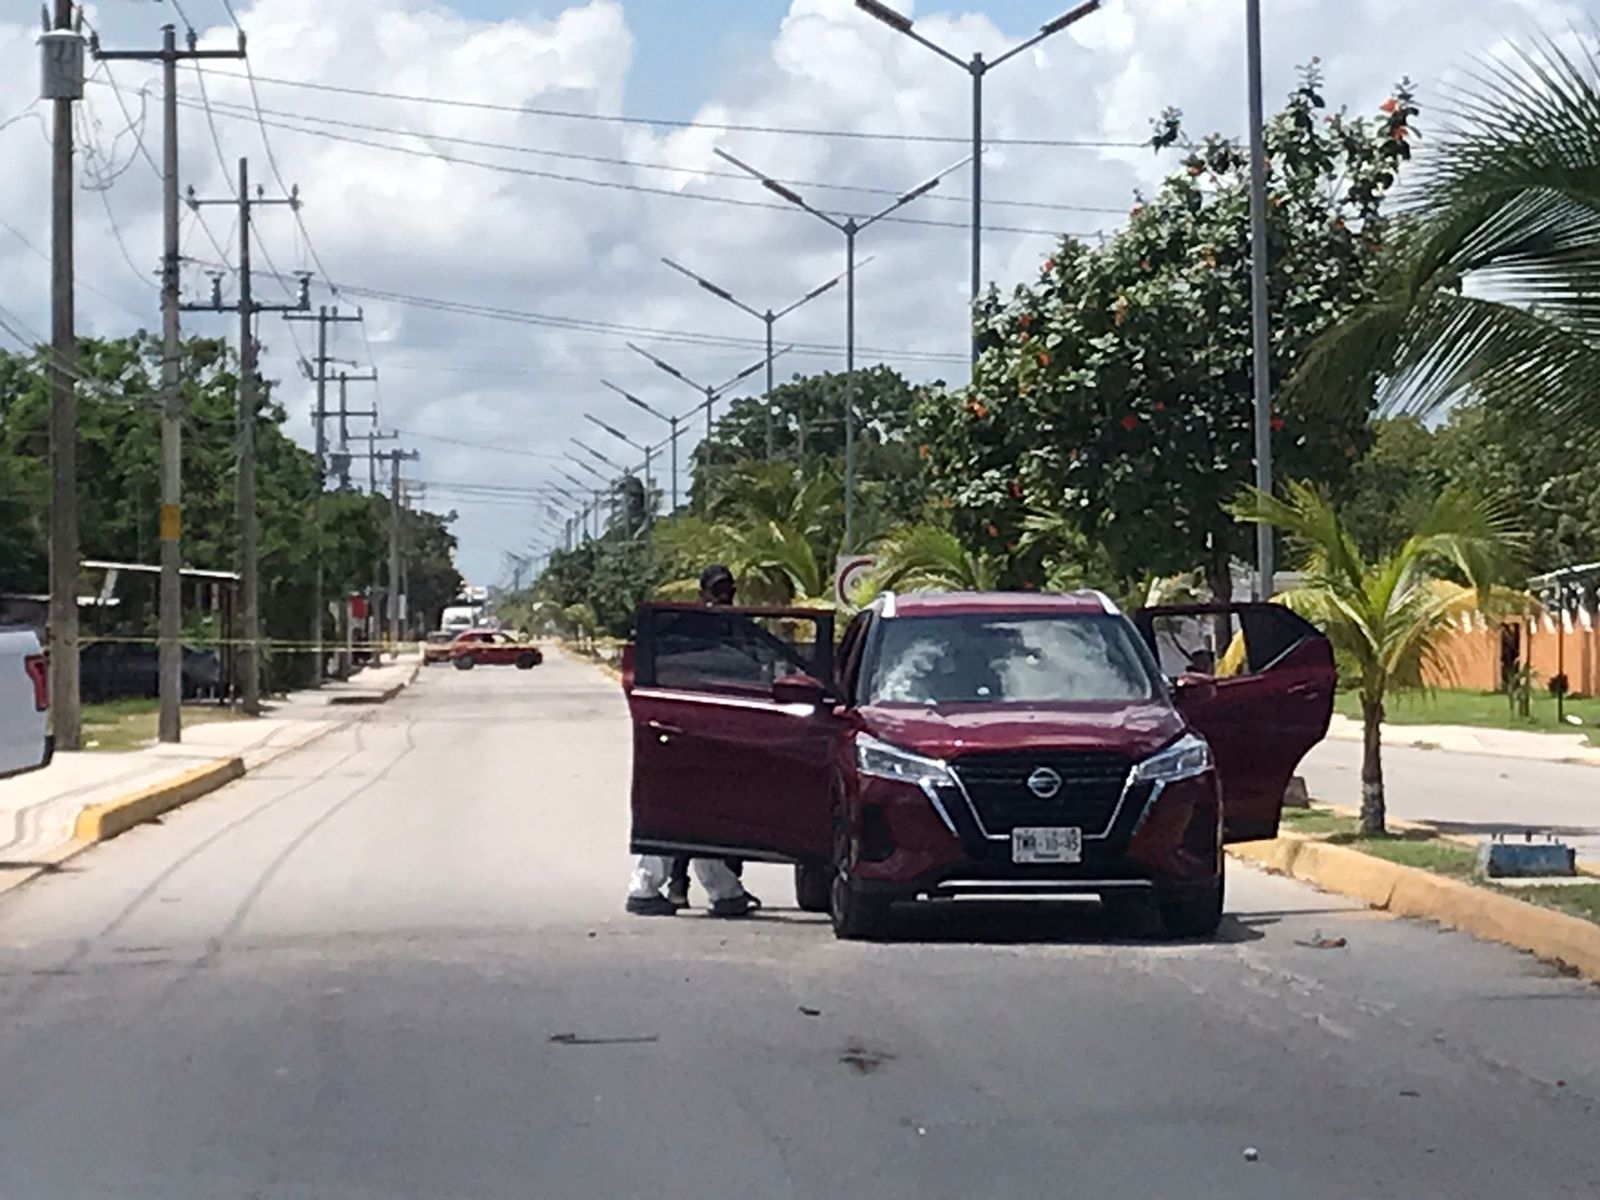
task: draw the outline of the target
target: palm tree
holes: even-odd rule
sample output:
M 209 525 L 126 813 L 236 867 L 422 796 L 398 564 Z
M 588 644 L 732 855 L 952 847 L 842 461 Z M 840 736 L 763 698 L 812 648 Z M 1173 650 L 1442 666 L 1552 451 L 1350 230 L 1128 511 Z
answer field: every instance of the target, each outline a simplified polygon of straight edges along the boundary
M 1470 392 L 1600 430 L 1600 294 L 1593 282 L 1600 267 L 1600 64 L 1590 52 L 1570 53 L 1548 39 L 1534 49 L 1519 49 L 1506 61 L 1483 59 L 1471 83 L 1456 95 L 1453 125 L 1418 163 L 1410 201 L 1398 222 L 1388 264 L 1374 297 L 1315 343 L 1290 380 L 1289 392 L 1311 403 L 1362 404 L 1381 383 L 1381 398 L 1418 412 L 1430 412 Z
M 891 531 L 875 544 L 876 565 L 866 586 L 867 594 L 896 589 L 919 590 L 993 590 L 997 585 L 1000 564 L 990 556 L 969 552 L 953 532 L 934 526 L 918 525 Z
M 1449 671 L 1439 652 L 1454 622 L 1463 613 L 1492 606 L 1491 585 L 1506 569 L 1522 536 L 1508 523 L 1503 508 L 1457 490 L 1444 491 L 1413 535 L 1392 551 L 1368 562 L 1324 493 L 1306 484 L 1290 484 L 1286 501 L 1252 488 L 1229 509 L 1238 519 L 1280 528 L 1303 561 L 1304 585 L 1283 594 L 1279 599 L 1323 630 L 1359 682 L 1363 727 L 1361 830 L 1367 835 L 1384 833 L 1386 812 L 1381 753 L 1381 728 L 1387 694 L 1397 688 L 1422 686 L 1425 666 Z

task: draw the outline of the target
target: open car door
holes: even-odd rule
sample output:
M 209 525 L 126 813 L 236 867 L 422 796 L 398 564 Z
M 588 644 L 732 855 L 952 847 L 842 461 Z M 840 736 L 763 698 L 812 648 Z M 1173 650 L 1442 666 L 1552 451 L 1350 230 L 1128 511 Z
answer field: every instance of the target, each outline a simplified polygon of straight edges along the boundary
M 1185 674 L 1212 676 L 1215 685 L 1181 689 L 1177 702 L 1185 717 L 1210 743 L 1223 786 L 1224 841 L 1236 842 L 1276 837 L 1285 791 L 1301 760 L 1327 733 L 1337 678 L 1331 644 L 1318 630 L 1284 606 L 1266 603 L 1156 607 L 1138 611 L 1133 618 L 1169 680 Z
M 823 682 L 832 680 L 833 613 L 807 610 L 645 604 L 637 610 L 635 642 L 624 662 L 634 739 L 631 842 L 634 852 L 797 861 L 826 858 L 830 851 L 829 773 L 840 725 L 823 699 Z M 797 675 L 814 682 L 810 701 L 791 698 Z

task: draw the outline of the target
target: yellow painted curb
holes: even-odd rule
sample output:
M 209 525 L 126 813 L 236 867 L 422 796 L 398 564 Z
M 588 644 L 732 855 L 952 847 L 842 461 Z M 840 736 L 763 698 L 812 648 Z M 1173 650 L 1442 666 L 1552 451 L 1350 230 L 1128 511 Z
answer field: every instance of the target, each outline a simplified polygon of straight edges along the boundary
M 138 825 L 211 792 L 245 775 L 245 763 L 239 756 L 214 761 L 171 780 L 104 804 L 90 806 L 78 814 L 73 839 L 81 843 L 93 843 L 108 840 Z
M 1529 952 L 1572 969 L 1589 978 L 1600 980 L 1600 925 L 1415 868 L 1395 864 L 1347 847 L 1337 846 L 1290 834 L 1268 841 L 1236 844 L 1228 852 L 1239 858 L 1321 888 L 1365 902 L 1371 907 L 1402 916 L 1421 918 Z

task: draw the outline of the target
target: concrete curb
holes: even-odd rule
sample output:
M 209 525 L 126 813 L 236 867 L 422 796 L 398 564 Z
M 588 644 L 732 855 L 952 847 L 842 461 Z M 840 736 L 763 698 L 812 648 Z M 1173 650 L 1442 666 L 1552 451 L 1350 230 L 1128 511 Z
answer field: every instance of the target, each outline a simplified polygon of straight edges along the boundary
M 1228 849 L 1235 857 L 1396 915 L 1425 919 L 1527 952 L 1600 981 L 1600 925 L 1414 868 L 1394 864 L 1347 847 L 1333 845 L 1287 833 L 1273 840 L 1238 844 Z
M 74 840 L 83 843 L 98 843 L 115 837 L 170 810 L 207 794 L 243 776 L 246 772 L 242 757 L 229 757 L 216 760 L 173 779 L 106 803 L 87 807 L 79 813 L 75 823 Z
M 393 699 L 414 682 L 423 665 L 419 660 L 407 677 L 379 693 L 364 695 L 333 696 L 329 698 L 327 703 L 331 706 L 374 705 L 386 703 Z
M 1500 732 L 1493 726 L 1415 726 L 1386 724 L 1383 729 L 1383 746 L 1507 759 L 1600 767 L 1600 747 L 1581 744 L 1582 736 L 1549 731 L 1525 731 L 1530 736 L 1553 739 L 1559 743 L 1535 751 L 1515 747 L 1483 745 L 1482 734 Z M 1326 740 L 1359 743 L 1364 739 L 1360 723 L 1347 718 L 1330 725 Z M 1428 732 L 1406 732 L 1420 729 Z
M 348 719 L 334 722 L 293 743 L 274 748 L 253 768 L 247 766 L 243 756 L 221 757 L 175 778 L 107 802 L 84 808 L 76 817 L 72 839 L 53 847 L 0 881 L 1 896 L 43 875 L 58 872 L 67 863 L 96 846 L 176 808 L 200 798 L 277 760 L 286 754 L 302 750 L 362 718 L 353 715 Z M 416 679 L 421 665 L 420 661 L 405 679 L 372 697 L 344 703 L 378 704 L 392 699 Z

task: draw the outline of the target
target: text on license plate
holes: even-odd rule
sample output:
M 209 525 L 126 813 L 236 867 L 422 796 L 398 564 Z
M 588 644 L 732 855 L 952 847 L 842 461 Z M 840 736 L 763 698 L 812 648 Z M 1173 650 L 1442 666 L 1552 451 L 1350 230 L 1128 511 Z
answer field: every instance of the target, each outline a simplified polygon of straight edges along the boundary
M 1017 827 L 1012 832 L 1012 858 L 1014 863 L 1079 863 L 1082 856 L 1082 830 L 1077 827 Z

